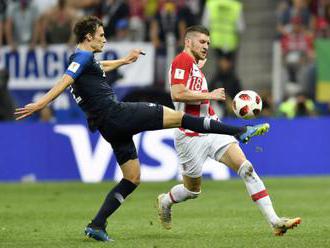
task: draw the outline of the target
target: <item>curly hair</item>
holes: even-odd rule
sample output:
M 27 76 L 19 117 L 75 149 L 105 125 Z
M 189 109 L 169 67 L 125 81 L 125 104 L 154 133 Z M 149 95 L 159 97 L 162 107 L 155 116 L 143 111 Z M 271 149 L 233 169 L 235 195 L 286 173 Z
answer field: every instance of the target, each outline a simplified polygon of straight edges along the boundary
M 98 17 L 92 16 L 86 16 L 88 17 L 81 18 L 74 26 L 73 31 L 76 37 L 76 42 L 79 43 L 83 42 L 86 38 L 87 33 L 88 34 L 92 34 L 90 35 L 94 36 L 96 31 L 98 27 L 102 26 L 103 28 L 103 24 L 102 22 Z

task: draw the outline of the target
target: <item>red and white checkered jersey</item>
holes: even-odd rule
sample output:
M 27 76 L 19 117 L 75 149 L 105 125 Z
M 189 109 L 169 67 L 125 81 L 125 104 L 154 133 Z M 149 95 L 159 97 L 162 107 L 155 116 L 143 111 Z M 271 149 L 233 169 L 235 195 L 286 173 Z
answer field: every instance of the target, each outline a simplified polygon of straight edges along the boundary
M 198 66 L 194 58 L 186 52 L 182 52 L 175 57 L 170 67 L 169 73 L 169 77 L 170 85 L 181 84 L 185 85 L 185 87 L 192 91 L 201 92 L 208 92 L 208 88 L 206 79 L 203 73 Z M 181 111 L 194 116 L 202 117 L 206 117 L 217 118 L 213 109 L 210 105 L 210 100 L 202 100 L 204 101 L 186 102 L 173 102 L 176 110 Z M 181 128 L 179 129 L 188 136 L 197 136 L 201 134 L 185 129 Z

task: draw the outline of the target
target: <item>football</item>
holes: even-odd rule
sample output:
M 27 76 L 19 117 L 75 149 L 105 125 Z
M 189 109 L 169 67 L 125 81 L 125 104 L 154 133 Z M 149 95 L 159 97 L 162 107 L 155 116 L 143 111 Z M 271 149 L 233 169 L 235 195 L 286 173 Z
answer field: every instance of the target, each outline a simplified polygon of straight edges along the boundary
M 243 90 L 245 91 L 241 91 L 237 94 L 236 95 L 233 100 L 232 105 L 233 110 L 237 117 L 245 119 L 250 119 L 254 118 L 261 112 L 262 108 L 262 100 L 260 96 L 254 91 L 250 90 Z

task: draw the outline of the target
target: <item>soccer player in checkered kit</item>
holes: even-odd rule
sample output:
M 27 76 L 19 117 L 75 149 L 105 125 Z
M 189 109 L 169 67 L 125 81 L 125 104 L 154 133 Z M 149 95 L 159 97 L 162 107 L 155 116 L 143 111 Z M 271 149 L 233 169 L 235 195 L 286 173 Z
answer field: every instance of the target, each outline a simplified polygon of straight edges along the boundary
M 182 127 L 175 130 L 175 145 L 183 178 L 183 184 L 176 185 L 169 190 L 169 192 L 159 195 L 157 199 L 158 211 L 161 223 L 165 229 L 171 229 L 172 225 L 171 211 L 173 205 L 188 200 L 197 198 L 201 192 L 201 188 L 202 168 L 207 158 L 211 158 L 226 165 L 235 171 L 241 178 L 246 185 L 247 191 L 262 213 L 272 228 L 275 235 L 281 236 L 288 230 L 300 224 L 301 218 L 279 218 L 274 209 L 269 195 L 262 181 L 254 169 L 252 164 L 246 157 L 240 147 L 236 138 L 231 135 L 219 134 L 204 134 Z M 225 101 L 225 93 L 223 88 L 216 89 L 212 92 L 208 92 L 207 83 L 201 68 L 206 59 L 210 42 L 209 32 L 204 26 L 193 26 L 188 28 L 185 33 L 184 46 L 184 50 L 174 58 L 170 67 L 169 74 L 169 78 L 171 89 L 171 96 L 177 111 L 182 111 L 193 116 L 218 119 L 210 105 L 210 100 Z

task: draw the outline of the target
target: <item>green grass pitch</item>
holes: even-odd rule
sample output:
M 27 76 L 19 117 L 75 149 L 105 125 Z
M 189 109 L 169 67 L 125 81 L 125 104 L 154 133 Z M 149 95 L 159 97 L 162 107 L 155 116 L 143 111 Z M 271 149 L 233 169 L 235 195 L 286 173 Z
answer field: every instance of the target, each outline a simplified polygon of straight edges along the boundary
M 276 210 L 280 216 L 302 216 L 302 223 L 298 228 L 291 230 L 283 237 L 274 237 L 258 209 L 248 196 L 241 180 L 219 181 L 204 181 L 201 196 L 197 199 L 182 203 L 173 207 L 173 229 L 169 231 L 161 228 L 156 214 L 155 201 L 157 195 L 167 190 L 177 182 L 153 183 L 142 183 L 135 193 L 129 197 L 119 211 L 113 215 L 109 222 L 107 231 L 116 242 L 108 243 L 102 243 L 87 239 L 83 236 L 83 229 L 89 220 L 96 212 L 113 182 L 107 182 L 99 184 L 65 183 L 44 183 L 0 184 L 0 247 L 57 247 L 170 247 L 310 247 L 330 247 L 330 177 L 320 178 L 268 178 L 264 181 L 270 193 Z

